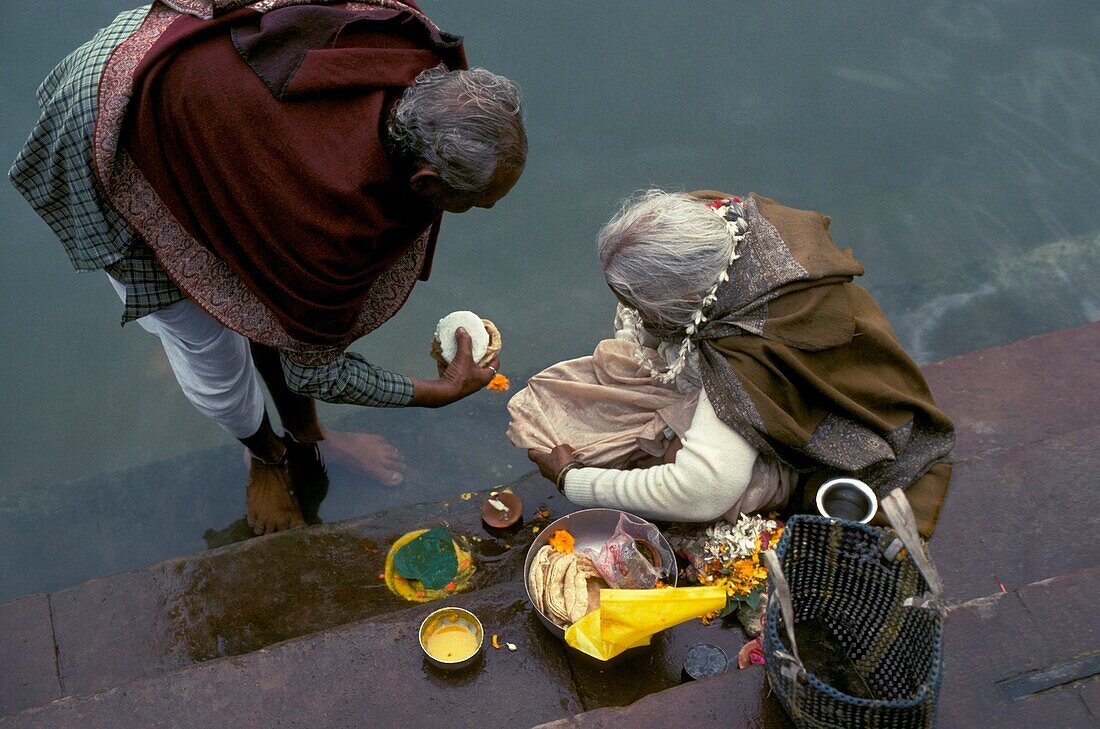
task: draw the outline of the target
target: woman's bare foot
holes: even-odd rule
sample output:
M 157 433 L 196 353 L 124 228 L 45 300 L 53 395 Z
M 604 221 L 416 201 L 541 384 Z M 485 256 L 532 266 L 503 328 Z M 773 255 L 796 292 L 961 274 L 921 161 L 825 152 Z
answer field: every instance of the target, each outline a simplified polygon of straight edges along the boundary
M 300 509 L 292 491 L 288 467 L 285 462 L 278 465 L 270 465 L 252 457 L 249 467 L 249 480 L 246 493 L 247 519 L 249 525 L 258 536 L 305 525 Z
M 404 481 L 405 459 L 383 436 L 375 434 L 334 431 L 326 431 L 325 438 L 319 444 L 326 461 L 330 463 L 337 463 L 344 467 L 364 473 L 384 486 L 398 486 Z

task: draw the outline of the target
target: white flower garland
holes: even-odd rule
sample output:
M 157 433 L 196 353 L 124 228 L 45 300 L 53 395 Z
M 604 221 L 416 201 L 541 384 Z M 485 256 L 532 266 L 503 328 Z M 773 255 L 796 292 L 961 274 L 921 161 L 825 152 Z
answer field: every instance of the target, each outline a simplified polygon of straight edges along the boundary
M 700 541 L 705 558 L 723 561 L 733 559 L 744 559 L 752 556 L 762 532 L 766 531 L 773 532 L 778 528 L 778 522 L 758 515 L 749 516 L 742 513 L 736 523 L 731 523 L 722 518 L 705 530 Z
M 717 300 L 718 287 L 729 280 L 728 268 L 741 256 L 737 251 L 738 244 L 744 240 L 748 227 L 739 198 L 717 200 L 706 203 L 707 208 L 723 218 L 732 242 L 730 257 L 726 267 L 719 274 L 718 279 L 703 298 L 699 308 L 693 312 L 690 322 L 685 326 L 685 336 L 680 346 L 679 354 L 663 371 L 646 355 L 641 334 L 644 327 L 638 310 L 623 306 L 623 323 L 625 328 L 632 332 L 637 343 L 634 358 L 641 366 L 647 369 L 653 379 L 666 384 L 673 382 L 684 370 L 689 353 L 695 348 L 692 337 L 708 320 L 706 312 Z

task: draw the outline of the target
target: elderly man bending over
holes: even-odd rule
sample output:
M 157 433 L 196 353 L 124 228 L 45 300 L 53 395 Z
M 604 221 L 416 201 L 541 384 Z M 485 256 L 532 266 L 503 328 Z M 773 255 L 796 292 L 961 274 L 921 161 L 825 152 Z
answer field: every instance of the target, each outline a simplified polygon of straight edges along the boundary
M 442 407 L 487 385 L 498 363 L 478 367 L 471 358 L 468 337 L 460 337 L 460 356 L 435 379 L 418 379 L 384 370 L 345 348 L 396 313 L 417 281 L 428 277 L 442 212 L 491 207 L 515 185 L 525 165 L 527 146 L 517 88 L 505 78 L 467 66 L 461 40 L 440 30 L 410 2 L 383 0 L 335 6 L 276 0 L 246 4 L 225 0 L 167 1 L 124 13 L 59 64 L 38 90 L 42 116 L 10 173 L 14 184 L 60 237 L 77 270 L 105 270 L 124 304 L 123 323 L 133 320 L 160 339 L 184 393 L 197 408 L 246 445 L 252 454 L 247 492 L 248 520 L 258 534 L 294 526 L 303 521 L 294 490 L 326 476 L 316 443 L 324 437 L 313 400 L 386 407 Z M 261 376 L 271 393 L 287 435 L 279 437 L 269 423 L 259 382 Z M 378 471 L 400 480 L 396 452 L 377 448 Z

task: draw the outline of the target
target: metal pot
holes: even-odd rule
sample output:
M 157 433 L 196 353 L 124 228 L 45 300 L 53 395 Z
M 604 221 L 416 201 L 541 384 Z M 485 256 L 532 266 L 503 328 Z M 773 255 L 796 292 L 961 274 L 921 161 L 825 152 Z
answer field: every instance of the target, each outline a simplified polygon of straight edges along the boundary
M 429 663 L 443 670 L 455 670 L 467 667 L 476 661 L 480 654 L 484 641 L 484 629 L 477 617 L 469 611 L 462 608 L 450 606 L 438 609 L 429 614 L 421 624 L 418 635 L 421 648 Z M 477 647 L 470 655 L 451 661 L 442 660 L 432 655 L 428 649 L 428 640 L 436 629 L 452 625 L 460 625 L 472 634 L 476 642 Z
M 565 529 L 574 537 L 574 550 L 587 548 L 597 550 L 614 535 L 620 516 L 628 512 L 607 508 L 593 508 L 578 511 L 561 517 L 540 531 L 529 548 L 524 566 L 524 584 L 528 600 L 541 621 L 552 634 L 563 640 L 565 631 L 540 611 L 531 599 L 529 576 L 532 560 L 541 547 L 549 543 L 551 535 L 556 531 Z M 667 576 L 663 578 L 667 586 L 676 587 L 677 573 L 674 551 L 662 533 L 659 544 L 637 543 L 643 553 L 660 569 L 667 569 Z M 639 517 L 629 514 L 635 520 L 644 521 Z
M 862 481 L 854 478 L 844 477 L 829 480 L 819 488 L 816 497 L 817 510 L 825 517 L 867 523 L 876 515 L 878 508 L 878 499 L 870 487 Z

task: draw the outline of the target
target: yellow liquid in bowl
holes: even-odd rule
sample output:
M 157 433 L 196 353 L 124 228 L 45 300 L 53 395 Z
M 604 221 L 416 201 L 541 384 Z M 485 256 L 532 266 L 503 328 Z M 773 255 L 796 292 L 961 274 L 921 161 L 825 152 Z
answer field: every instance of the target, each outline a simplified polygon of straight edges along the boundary
M 441 625 L 428 636 L 425 643 L 428 653 L 437 660 L 444 662 L 453 662 L 465 659 L 474 654 L 479 647 L 476 636 L 464 625 Z

